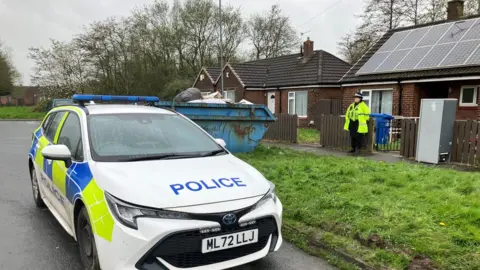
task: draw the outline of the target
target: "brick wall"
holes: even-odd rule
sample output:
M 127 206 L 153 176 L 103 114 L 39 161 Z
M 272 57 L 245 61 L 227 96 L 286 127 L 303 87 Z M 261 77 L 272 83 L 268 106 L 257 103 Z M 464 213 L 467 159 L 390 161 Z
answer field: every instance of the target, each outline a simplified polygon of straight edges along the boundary
M 213 92 L 215 88 L 213 84 L 209 78 L 206 74 L 202 69 L 202 73 L 200 74 L 198 79 L 194 86 L 196 88 L 197 88 L 203 92 Z M 200 80 L 200 75 L 202 75 L 204 76 L 203 80 Z M 216 79 L 215 77 L 214 80 Z
M 239 99 L 245 99 L 255 104 L 262 104 L 267 105 L 265 95 L 266 91 L 260 90 L 248 90 L 241 92 L 245 95 Z
M 345 113 L 349 105 L 354 102 L 354 94 L 362 90 L 388 89 L 393 90 L 392 96 L 393 102 L 392 111 L 394 115 L 399 115 L 399 87 L 396 83 L 392 85 L 370 85 L 366 86 L 348 87 L 343 87 L 343 113 Z M 407 108 L 405 103 L 402 109 Z M 405 92 L 402 96 L 405 98 Z
M 427 91 L 429 89 L 435 91 L 439 86 L 438 91 L 449 88 L 448 94 L 448 98 L 453 98 L 460 99 L 461 86 L 470 85 L 480 85 L 480 81 L 459 81 L 455 82 L 448 82 L 432 84 L 433 83 L 411 84 L 402 84 L 402 108 L 401 115 L 407 117 L 418 117 L 420 111 L 421 99 L 425 98 L 429 98 Z M 392 111 L 394 115 L 399 115 L 400 87 L 396 84 L 391 85 L 381 85 L 350 87 L 343 87 L 343 113 L 353 101 L 355 93 L 362 90 L 387 89 L 393 89 L 393 106 Z M 478 92 L 478 102 L 479 106 L 473 107 L 460 107 L 457 103 L 457 119 L 480 119 L 480 95 Z
M 308 91 L 307 104 L 307 117 L 303 117 L 299 118 L 299 126 L 304 127 L 308 126 L 308 123 L 313 120 L 313 115 L 314 109 L 317 104 L 319 99 L 342 99 L 342 94 L 340 88 L 300 88 L 298 89 L 285 89 L 278 92 L 277 93 L 279 104 L 276 103 L 276 109 L 278 112 L 287 113 L 288 111 L 288 93 L 292 91 Z
M 235 90 L 235 102 L 239 101 L 243 98 L 245 94 L 245 90 L 238 79 L 230 69 L 229 67 L 228 67 L 224 69 L 223 77 L 224 83 L 224 90 Z M 218 89 L 220 89 L 221 88 L 219 84 Z

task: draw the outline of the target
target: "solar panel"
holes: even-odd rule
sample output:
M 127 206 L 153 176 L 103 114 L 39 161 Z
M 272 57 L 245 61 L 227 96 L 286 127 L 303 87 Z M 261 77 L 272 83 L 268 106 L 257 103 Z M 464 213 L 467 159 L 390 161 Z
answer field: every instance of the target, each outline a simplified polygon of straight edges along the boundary
M 427 26 L 411 30 L 406 30 L 393 33 L 390 37 L 381 47 L 360 69 L 356 75 L 377 73 L 409 71 L 425 69 L 450 67 L 468 65 L 480 65 L 480 18 L 461 21 L 445 23 L 432 26 Z
M 412 49 L 409 53 L 398 65 L 394 70 L 396 71 L 414 69 L 415 67 L 419 62 L 428 52 L 431 48 L 431 46 L 425 46 L 427 47 L 423 47 Z
M 441 24 L 433 26 L 430 30 L 416 46 L 417 47 L 429 45 L 434 45 L 446 32 L 450 27 L 453 23 L 448 23 L 446 24 Z
M 466 33 L 468 31 L 475 21 L 476 20 L 468 20 L 464 21 L 454 22 L 452 26 L 440 40 L 437 44 L 440 44 L 459 41 Z
M 391 51 L 395 49 L 411 31 L 404 31 L 400 32 L 395 32 L 382 46 L 378 51 L 379 52 Z
M 463 40 L 469 40 L 480 39 L 480 20 L 477 19 L 473 25 L 470 29 L 465 35 L 462 39 Z
M 472 53 L 477 48 L 480 43 L 480 40 L 474 40 L 472 41 L 460 42 L 455 46 L 447 57 L 441 62 L 439 66 L 442 67 L 452 66 L 459 65 L 463 65 L 464 63 Z
M 429 30 L 432 27 L 426 27 L 422 28 L 419 28 L 412 31 L 402 42 L 397 48 L 398 50 L 402 49 L 413 48 Z
M 446 44 L 443 44 L 434 46 L 430 51 L 422 60 L 416 67 L 415 69 L 422 68 L 430 68 L 437 67 L 443 59 L 450 51 L 455 45 L 455 43 L 450 43 Z
M 392 54 L 388 57 L 386 59 L 374 72 L 378 72 L 393 71 L 395 67 L 407 54 L 410 50 L 406 49 L 408 50 L 401 50 L 392 52 Z
M 370 73 L 374 72 L 377 67 L 389 56 L 390 52 L 386 52 L 380 53 L 377 52 L 365 63 L 357 73 Z
M 476 65 L 480 64 L 480 47 L 477 47 L 473 53 L 470 57 L 466 62 L 465 64 L 467 65 L 471 65 L 475 64 Z

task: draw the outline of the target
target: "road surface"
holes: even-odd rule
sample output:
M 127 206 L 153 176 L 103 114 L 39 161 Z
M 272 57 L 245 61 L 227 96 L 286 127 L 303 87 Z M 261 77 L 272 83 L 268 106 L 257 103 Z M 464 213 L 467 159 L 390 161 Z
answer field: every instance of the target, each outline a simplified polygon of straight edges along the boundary
M 0 121 L 0 137 L 2 141 L 0 149 L 0 171 L 1 175 L 0 196 L 0 240 L 0 269 L 17 270 L 15 269 L 60 270 L 68 269 L 70 270 L 81 269 L 77 243 L 64 231 L 47 209 L 41 211 L 35 207 L 32 197 L 31 187 L 28 172 L 28 149 L 31 142 L 31 135 L 38 122 L 29 121 Z M 273 269 L 277 270 L 288 269 L 299 269 L 318 270 L 335 269 L 322 260 L 305 254 L 288 243 L 284 243 L 281 250 L 256 263 L 236 268 L 235 270 Z

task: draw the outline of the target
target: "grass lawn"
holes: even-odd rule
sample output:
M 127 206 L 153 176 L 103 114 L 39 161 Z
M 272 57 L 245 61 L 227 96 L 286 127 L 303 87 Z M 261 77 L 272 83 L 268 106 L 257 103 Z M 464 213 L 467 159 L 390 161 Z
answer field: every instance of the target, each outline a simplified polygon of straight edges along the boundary
M 320 140 L 320 135 L 318 130 L 316 129 L 299 128 L 298 131 L 298 143 L 303 144 L 311 144 L 316 143 L 318 144 Z
M 424 262 L 439 269 L 480 269 L 480 174 L 428 167 L 421 165 L 402 163 L 391 164 L 352 157 L 343 158 L 333 157 L 322 157 L 303 152 L 259 146 L 254 153 L 237 155 L 261 171 L 265 177 L 276 184 L 276 192 L 284 205 L 284 233 L 286 238 L 307 251 L 316 254 L 320 252 L 308 244 L 308 239 L 319 239 L 327 246 L 342 250 L 364 261 L 375 268 L 405 269 L 416 256 L 414 263 Z M 424 266 L 416 269 L 431 269 Z
M 45 113 L 41 112 L 31 112 L 34 107 L 14 106 L 0 106 L 0 119 L 41 119 L 44 117 Z

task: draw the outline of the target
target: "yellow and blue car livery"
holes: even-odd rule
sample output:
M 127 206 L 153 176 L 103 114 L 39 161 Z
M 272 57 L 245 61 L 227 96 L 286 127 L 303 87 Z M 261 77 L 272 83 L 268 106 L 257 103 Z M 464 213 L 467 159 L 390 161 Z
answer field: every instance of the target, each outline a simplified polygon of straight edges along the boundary
M 40 197 L 65 230 L 78 241 L 81 261 L 87 269 L 119 270 L 147 269 L 151 270 L 178 269 L 212 270 L 230 268 L 258 260 L 279 249 L 283 240 L 281 232 L 283 205 L 274 193 L 274 185 L 253 167 L 234 156 L 206 132 L 189 119 L 175 112 L 150 106 L 143 106 L 127 104 L 117 105 L 83 104 L 90 101 L 121 100 L 135 103 L 142 98 L 137 97 L 77 95 L 73 98 L 79 105 L 57 107 L 51 110 L 32 135 L 32 143 L 29 153 L 29 168 L 32 173 L 32 186 L 35 195 L 34 183 L 38 182 Z M 127 138 L 130 131 L 127 126 L 132 123 L 144 126 L 151 136 L 136 134 L 139 138 L 127 147 L 151 140 L 163 145 L 166 141 L 179 144 L 173 149 L 180 149 L 182 142 L 197 148 L 197 142 L 202 142 L 199 148 L 211 145 L 216 150 L 193 157 L 186 154 L 169 153 L 162 156 L 135 155 L 131 160 L 105 160 L 98 158 L 92 133 L 111 132 L 101 126 L 112 120 L 118 121 L 118 135 Z M 79 151 L 81 158 L 74 158 L 65 143 L 74 137 L 66 139 L 62 127 L 72 123 L 73 119 L 78 119 L 81 141 Z M 78 227 L 86 213 L 90 226 Z M 124 145 L 112 140 L 108 144 L 125 149 Z M 84 236 L 89 234 L 91 228 L 93 241 L 87 241 Z M 110 121 L 98 122 L 93 120 L 103 117 Z M 134 120 L 138 116 L 146 117 L 142 120 Z M 169 121 L 173 124 L 164 127 Z

